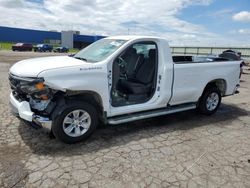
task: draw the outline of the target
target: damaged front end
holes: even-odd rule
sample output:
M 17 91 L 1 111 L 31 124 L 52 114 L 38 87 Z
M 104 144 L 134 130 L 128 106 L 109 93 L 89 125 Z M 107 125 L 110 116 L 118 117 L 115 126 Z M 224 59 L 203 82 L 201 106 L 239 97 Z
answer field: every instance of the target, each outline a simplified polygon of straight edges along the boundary
M 12 92 L 10 97 L 10 101 L 14 114 L 25 120 L 42 127 L 46 126 L 46 128 L 51 129 L 51 118 L 50 116 L 56 104 L 53 100 L 53 96 L 57 92 L 44 84 L 44 78 L 32 78 L 22 77 L 16 76 L 12 74 L 9 74 L 9 79 Z

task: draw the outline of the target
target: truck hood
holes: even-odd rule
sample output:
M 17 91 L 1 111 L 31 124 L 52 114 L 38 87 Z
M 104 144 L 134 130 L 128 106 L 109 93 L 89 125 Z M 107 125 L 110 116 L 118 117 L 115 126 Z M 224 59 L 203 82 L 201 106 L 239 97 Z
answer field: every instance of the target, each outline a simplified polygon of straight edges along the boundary
M 82 65 L 88 67 L 89 65 L 89 63 L 84 62 L 84 61 L 67 56 L 53 56 L 55 57 L 50 57 L 34 58 L 20 61 L 14 64 L 10 69 L 10 73 L 21 77 L 37 77 L 38 74 L 43 71 L 51 69 L 62 68 L 75 66 Z

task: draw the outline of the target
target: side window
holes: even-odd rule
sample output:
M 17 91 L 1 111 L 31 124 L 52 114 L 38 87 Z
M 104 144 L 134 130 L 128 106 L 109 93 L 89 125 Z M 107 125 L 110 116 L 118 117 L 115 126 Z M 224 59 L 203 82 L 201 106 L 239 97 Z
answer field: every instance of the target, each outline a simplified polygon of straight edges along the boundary
M 137 52 L 137 54 L 141 54 L 144 55 L 145 58 L 149 57 L 149 52 L 151 49 L 156 50 L 156 45 L 154 44 L 148 44 L 138 43 L 140 44 L 135 44 L 134 43 L 133 48 L 135 48 Z
M 125 66 L 123 72 L 126 73 L 127 77 L 129 78 L 133 78 L 137 73 L 140 69 L 143 64 L 148 64 L 151 60 L 153 65 L 154 64 L 156 63 L 157 51 L 157 47 L 155 43 L 154 42 L 150 42 L 144 41 L 146 42 L 142 42 L 136 43 L 127 48 L 120 57 L 123 59 Z

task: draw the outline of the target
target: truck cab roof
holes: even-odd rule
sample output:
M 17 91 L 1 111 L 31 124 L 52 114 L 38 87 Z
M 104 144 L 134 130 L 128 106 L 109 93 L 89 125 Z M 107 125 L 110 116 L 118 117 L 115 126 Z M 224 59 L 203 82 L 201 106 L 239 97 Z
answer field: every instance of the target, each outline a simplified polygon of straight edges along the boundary
M 113 39 L 128 40 L 143 39 L 161 39 L 163 38 L 152 36 L 147 36 L 133 35 L 123 35 L 119 36 L 113 36 L 105 38 L 107 39 Z

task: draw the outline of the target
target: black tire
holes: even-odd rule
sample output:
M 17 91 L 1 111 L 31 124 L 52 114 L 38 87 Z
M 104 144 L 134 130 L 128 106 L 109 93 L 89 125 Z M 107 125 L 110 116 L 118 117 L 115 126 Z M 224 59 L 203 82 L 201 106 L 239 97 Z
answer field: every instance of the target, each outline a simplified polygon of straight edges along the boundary
M 58 108 L 61 110 L 55 110 L 56 115 L 52 115 L 56 118 L 53 118 L 52 128 L 53 134 L 54 134 L 56 138 L 65 143 L 70 144 L 76 143 L 87 139 L 93 132 L 96 128 L 98 124 L 99 117 L 96 108 L 92 105 L 86 102 L 72 101 L 68 101 L 63 107 L 61 106 Z M 74 111 L 75 110 L 82 110 L 86 112 L 87 112 L 91 119 L 90 121 L 90 125 L 88 129 L 83 135 L 75 137 L 69 136 L 69 135 L 65 133 L 63 126 L 64 119 L 65 119 L 67 115 Z M 76 131 L 76 130 L 77 129 L 73 130 Z
M 212 87 L 207 87 L 203 93 L 201 97 L 197 106 L 197 110 L 202 114 L 207 115 L 211 115 L 215 113 L 219 107 L 221 102 L 221 94 L 220 90 L 216 87 L 214 86 L 210 86 Z M 218 99 L 218 101 L 213 104 L 209 110 L 209 106 L 208 102 L 209 98 L 212 94 L 217 95 Z

